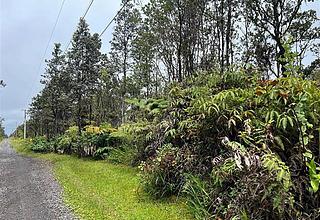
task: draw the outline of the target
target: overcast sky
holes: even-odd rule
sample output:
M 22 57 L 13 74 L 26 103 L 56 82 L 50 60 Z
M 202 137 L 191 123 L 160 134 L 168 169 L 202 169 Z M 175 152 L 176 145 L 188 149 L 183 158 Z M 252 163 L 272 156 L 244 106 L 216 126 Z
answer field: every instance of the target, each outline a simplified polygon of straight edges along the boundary
M 43 72 L 45 67 L 44 63 L 41 59 L 43 55 L 59 10 L 63 0 L 0 0 L 0 79 L 3 79 L 7 85 L 4 89 L 0 87 L 0 117 L 5 119 L 6 134 L 10 134 L 14 129 L 18 125 L 23 122 L 23 109 L 28 108 L 32 97 L 36 95 L 41 89 L 40 76 Z M 80 18 L 89 4 L 91 0 L 66 0 L 56 29 L 45 58 L 49 59 L 54 42 L 60 42 L 64 49 L 70 40 Z M 120 8 L 120 4 L 121 0 L 95 0 L 86 18 L 92 32 L 100 33 L 109 21 L 117 12 Z M 107 52 L 110 46 L 109 42 L 111 39 L 113 26 L 110 27 L 102 37 L 103 46 L 101 52 Z M 320 4 L 318 0 L 309 7 L 317 10 L 320 15 Z M 38 72 L 40 61 L 41 63 L 41 68 Z M 142 2 L 147 2 L 147 0 L 143 0 Z
M 39 82 L 41 74 L 45 67 L 44 62 L 42 62 L 40 74 L 38 72 L 40 61 L 43 55 L 59 10 L 63 0 L 0 0 L 0 79 L 3 79 L 7 85 L 4 89 L 0 87 L 0 117 L 5 119 L 6 132 L 10 134 L 16 126 L 23 121 L 23 114 L 22 109 L 28 108 L 32 97 L 40 91 L 41 87 Z M 54 42 L 60 42 L 63 49 L 70 40 L 80 18 L 89 4 L 91 0 L 66 0 L 62 12 L 47 53 L 46 58 L 49 59 Z M 100 33 L 109 21 L 117 12 L 120 8 L 120 0 L 95 0 L 87 15 L 86 19 L 90 26 L 90 31 Z M 102 36 L 103 48 L 103 52 L 108 51 L 112 33 L 112 27 Z

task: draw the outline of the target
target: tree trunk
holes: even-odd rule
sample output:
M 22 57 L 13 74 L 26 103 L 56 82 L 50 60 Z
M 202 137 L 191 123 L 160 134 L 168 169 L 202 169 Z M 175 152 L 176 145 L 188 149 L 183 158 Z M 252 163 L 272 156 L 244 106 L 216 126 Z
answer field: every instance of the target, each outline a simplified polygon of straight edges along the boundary
M 182 53 L 182 29 L 183 21 L 182 14 L 181 10 L 182 10 L 180 3 L 180 1 L 178 1 L 179 18 L 179 38 L 177 54 L 178 64 L 178 82 L 182 82 L 182 57 L 181 59 Z
M 278 37 L 275 39 L 277 44 L 277 49 L 278 47 L 276 58 L 277 56 L 277 62 L 280 68 L 281 72 L 281 75 L 285 77 L 287 76 L 286 73 L 286 66 L 288 62 L 285 59 L 284 61 L 286 51 L 285 50 L 285 49 L 282 42 L 281 41 L 280 37 Z M 280 76 L 280 73 L 278 73 L 279 74 Z
M 230 59 L 231 51 L 230 53 L 231 43 L 231 36 L 232 14 L 232 9 L 231 0 L 228 0 L 228 9 L 227 22 L 226 39 L 226 67 L 229 68 L 230 64 Z
M 220 19 L 221 27 L 220 25 L 221 39 L 221 73 L 224 73 L 224 67 L 225 61 L 224 56 L 225 56 L 224 52 L 225 50 L 225 46 L 224 29 L 224 0 L 221 0 L 221 6 L 220 4 L 221 10 L 220 15 Z

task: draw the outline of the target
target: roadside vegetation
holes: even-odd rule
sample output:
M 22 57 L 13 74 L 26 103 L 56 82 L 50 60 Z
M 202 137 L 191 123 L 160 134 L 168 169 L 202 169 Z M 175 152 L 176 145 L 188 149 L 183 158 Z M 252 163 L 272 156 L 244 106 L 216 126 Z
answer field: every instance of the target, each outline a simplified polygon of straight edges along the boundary
M 86 159 L 80 159 L 74 156 L 60 155 L 51 153 L 47 154 L 42 154 L 34 153 L 30 148 L 30 141 L 26 141 L 19 139 L 11 139 L 11 143 L 17 152 L 30 156 L 49 161 L 53 164 L 54 173 L 64 190 L 64 200 L 81 219 L 120 219 L 151 219 L 149 220 L 168 219 L 190 219 L 188 211 L 184 202 L 176 201 L 175 197 L 160 201 L 154 200 L 140 190 L 139 183 L 139 179 L 137 170 L 131 167 L 120 165 L 116 165 L 103 161 L 98 161 Z
M 194 216 L 198 219 L 213 219 L 225 216 L 232 216 L 236 218 L 259 218 L 266 219 L 270 217 L 274 219 L 306 218 L 315 219 L 319 217 L 319 185 L 320 181 L 319 150 L 319 136 L 320 91 L 316 82 L 294 77 L 280 78 L 276 80 L 260 80 L 247 76 L 242 72 L 226 74 L 223 78 L 213 73 L 200 76 L 192 80 L 193 87 L 176 85 L 171 88 L 166 98 L 143 100 L 136 99 L 128 101 L 133 115 L 143 118 L 138 122 L 124 124 L 116 129 L 107 124 L 97 126 L 87 125 L 79 135 L 77 126 L 70 127 L 63 135 L 49 140 L 45 137 L 35 137 L 30 146 L 32 152 L 70 154 L 97 159 L 104 159 L 110 162 L 136 166 L 140 168 L 140 178 L 134 178 L 134 183 L 139 184 L 145 192 L 157 199 L 180 196 L 186 198 Z M 60 168 L 71 167 L 73 172 L 84 172 L 95 173 L 94 168 L 78 169 L 81 163 L 99 164 L 101 169 L 113 166 L 104 162 L 80 162 L 76 165 L 78 158 L 68 157 L 73 159 Z M 99 186 L 114 191 L 116 186 L 109 186 L 108 181 Z M 76 175 L 68 172 L 69 180 L 78 181 Z M 99 176 L 87 179 L 99 182 Z M 119 175 L 115 174 L 109 177 L 119 179 Z
M 132 1 L 123 1 L 123 9 L 117 17 L 110 52 L 106 54 L 101 53 L 101 41 L 98 34 L 91 34 L 85 19 L 80 19 L 69 49 L 64 54 L 59 43 L 55 45 L 42 80 L 43 90 L 34 98 L 29 110 L 28 134 L 31 139 L 30 148 L 31 152 L 44 153 L 44 157 L 61 158 L 61 162 L 57 162 L 57 172 L 66 188 L 72 203 L 82 207 L 85 200 L 93 203 L 83 209 L 103 215 L 109 209 L 116 210 L 114 216 L 128 211 L 129 207 L 125 200 L 110 196 L 108 192 L 123 193 L 132 199 L 144 201 L 146 194 L 157 201 L 175 198 L 186 200 L 193 217 L 197 219 L 242 219 L 320 219 L 320 98 L 319 81 L 320 77 L 319 40 L 320 33 L 316 11 L 302 9 L 303 0 L 195 1 L 152 0 L 142 6 Z M 137 219 L 150 219 L 153 215 L 138 211 Z M 315 56 L 309 66 L 303 65 L 307 53 Z M 139 211 L 142 206 L 154 209 L 153 204 L 138 205 L 132 202 Z M 20 125 L 12 135 L 21 137 L 22 129 Z M 178 205 L 168 211 L 179 216 Z M 78 192 L 82 187 L 88 190 L 82 194 Z M 132 196 L 138 186 L 141 192 Z M 161 211 L 165 203 L 159 203 L 158 207 Z M 123 178 L 131 180 L 122 182 Z

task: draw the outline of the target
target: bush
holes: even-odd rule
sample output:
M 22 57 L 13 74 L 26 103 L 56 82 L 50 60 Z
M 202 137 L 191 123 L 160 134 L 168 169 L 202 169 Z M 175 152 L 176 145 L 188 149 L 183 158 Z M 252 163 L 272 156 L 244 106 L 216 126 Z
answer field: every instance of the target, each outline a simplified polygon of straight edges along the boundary
M 142 172 L 141 177 L 142 185 L 145 191 L 151 195 L 155 196 L 156 198 L 160 198 L 178 194 L 181 187 L 184 183 L 184 179 L 180 172 L 179 162 L 178 160 L 177 149 L 172 147 L 172 145 L 166 145 L 157 153 L 157 157 L 147 162 L 149 163 L 142 163 L 140 166 Z
M 35 152 L 42 153 L 47 153 L 53 151 L 53 145 L 49 142 L 47 141 L 46 137 L 37 137 L 33 139 L 32 142 L 30 149 Z
M 169 93 L 169 107 L 165 110 L 154 129 L 149 146 L 151 152 L 143 165 L 142 181 L 145 189 L 159 197 L 169 196 L 173 194 L 177 194 L 183 190 L 190 199 L 190 203 L 198 219 L 237 219 L 246 217 L 250 219 L 297 219 L 301 218 L 316 219 L 319 215 L 320 202 L 319 187 L 320 182 L 318 177 L 320 166 L 319 144 L 320 91 L 316 83 L 298 78 L 289 77 L 275 80 L 259 80 L 252 83 L 253 78 L 246 78 L 240 88 L 236 82 L 240 79 L 231 74 L 227 74 L 222 79 L 214 75 L 206 76 L 206 80 L 195 80 L 195 85 L 184 87 L 177 85 L 173 87 Z M 166 152 L 172 157 L 177 165 L 173 166 L 169 164 L 163 165 L 161 161 L 166 161 Z M 166 151 L 167 146 L 174 146 L 170 153 Z M 185 176 L 197 176 L 186 180 Z
M 111 148 L 107 157 L 108 160 L 114 163 L 123 164 L 131 166 L 134 165 L 134 162 L 137 155 L 137 149 L 136 149 L 131 146 L 121 145 L 121 147 L 117 148 Z
M 189 205 L 195 215 L 196 219 L 215 219 L 222 218 L 231 219 L 229 218 L 242 219 L 245 215 L 247 219 L 276 219 L 288 217 L 292 215 L 291 211 L 293 206 L 294 196 L 289 190 L 292 185 L 289 169 L 277 158 L 273 155 L 268 155 L 262 160 L 256 155 L 248 155 L 242 156 L 248 161 L 244 164 L 231 157 L 224 160 L 212 170 L 210 178 L 203 180 L 193 176 L 189 176 L 187 182 L 184 187 L 184 191 L 188 198 Z
M 150 140 L 150 135 L 153 128 L 153 124 L 146 121 L 139 122 L 133 123 L 128 123 L 123 125 L 118 128 L 116 132 L 111 133 L 111 138 L 114 140 L 112 145 L 113 149 L 111 152 L 111 161 L 116 161 L 119 163 L 129 164 L 133 166 L 136 166 L 140 164 L 140 162 L 145 160 L 149 157 L 150 153 L 150 149 L 148 147 Z

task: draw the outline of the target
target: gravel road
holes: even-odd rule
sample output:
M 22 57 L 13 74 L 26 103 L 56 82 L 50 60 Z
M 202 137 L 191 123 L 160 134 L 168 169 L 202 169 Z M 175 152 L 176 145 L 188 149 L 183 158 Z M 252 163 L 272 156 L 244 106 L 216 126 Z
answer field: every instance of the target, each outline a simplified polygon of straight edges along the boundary
M 61 197 L 62 191 L 52 174 L 51 168 L 49 164 L 36 159 L 26 157 L 18 155 L 11 147 L 8 140 L 4 140 L 0 145 L 0 220 L 32 220 L 71 219 L 75 219 L 71 212 L 63 203 Z

